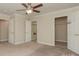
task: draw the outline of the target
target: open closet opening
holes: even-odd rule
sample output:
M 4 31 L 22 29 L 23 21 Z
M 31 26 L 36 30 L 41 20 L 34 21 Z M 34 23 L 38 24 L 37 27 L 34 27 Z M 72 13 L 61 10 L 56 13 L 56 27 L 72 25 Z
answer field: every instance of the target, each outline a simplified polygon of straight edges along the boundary
M 32 21 L 32 25 L 31 23 L 32 27 L 32 41 L 35 42 L 37 41 L 37 21 Z
M 62 16 L 64 17 L 59 17 L 55 18 L 55 45 L 61 47 L 66 47 L 67 49 L 67 16 Z
M 8 22 L 7 20 L 0 19 L 0 43 L 7 42 L 8 42 L 9 33 L 8 30 L 9 29 Z

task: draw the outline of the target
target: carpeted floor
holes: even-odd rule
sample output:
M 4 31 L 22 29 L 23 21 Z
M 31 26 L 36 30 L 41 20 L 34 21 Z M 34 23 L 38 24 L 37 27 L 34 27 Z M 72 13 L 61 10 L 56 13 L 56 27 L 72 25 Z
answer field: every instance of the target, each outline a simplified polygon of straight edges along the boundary
M 41 44 L 36 43 L 34 42 L 30 42 L 18 45 L 13 45 L 6 42 L 2 43 L 0 41 L 0 56 L 79 56 L 77 54 L 69 50 L 64 46 L 59 45 L 59 44 L 54 47 L 55 46 L 49 46 Z

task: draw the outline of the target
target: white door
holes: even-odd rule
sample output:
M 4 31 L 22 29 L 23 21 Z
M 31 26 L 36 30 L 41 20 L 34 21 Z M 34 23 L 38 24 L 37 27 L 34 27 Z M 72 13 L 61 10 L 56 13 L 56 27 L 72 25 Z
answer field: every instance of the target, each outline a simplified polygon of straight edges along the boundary
M 69 29 L 67 30 L 69 31 L 68 35 L 69 33 L 68 38 L 68 49 L 69 49 L 79 54 L 79 13 L 77 13 L 79 12 L 75 13 L 69 16 L 69 19 L 71 23 L 68 25 Z
M 30 20 L 26 20 L 26 41 L 25 39 L 26 42 L 31 41 L 31 21 Z
M 73 47 L 76 52 L 79 53 L 79 15 L 76 15 L 74 21 L 75 19 L 74 24 L 74 29 L 73 33 L 74 31 L 73 35 L 74 33 L 73 37 L 73 41 L 74 47 Z

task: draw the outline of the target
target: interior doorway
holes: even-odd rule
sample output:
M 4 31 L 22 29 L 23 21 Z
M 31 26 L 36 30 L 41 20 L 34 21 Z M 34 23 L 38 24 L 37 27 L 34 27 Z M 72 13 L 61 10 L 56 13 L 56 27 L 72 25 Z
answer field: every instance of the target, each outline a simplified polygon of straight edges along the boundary
M 55 45 L 58 46 L 62 46 L 67 48 L 67 16 L 62 16 L 64 17 L 59 17 L 55 18 Z
M 32 41 L 36 42 L 37 40 L 37 21 L 32 21 Z
M 8 38 L 9 36 L 8 33 L 9 35 L 8 28 L 9 30 L 8 26 L 9 27 L 8 25 L 8 21 L 6 20 L 0 19 L 0 43 L 3 42 L 8 42 Z

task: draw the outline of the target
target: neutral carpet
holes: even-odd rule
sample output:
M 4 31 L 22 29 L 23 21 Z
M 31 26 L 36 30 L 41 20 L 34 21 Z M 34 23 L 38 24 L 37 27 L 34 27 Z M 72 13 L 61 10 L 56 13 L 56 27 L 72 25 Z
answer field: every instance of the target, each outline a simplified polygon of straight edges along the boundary
M 58 45 L 54 46 L 50 46 L 36 43 L 34 42 L 30 42 L 18 45 L 13 45 L 9 43 L 5 42 L 3 42 L 1 43 L 0 41 L 0 56 L 77 56 L 79 55 L 69 50 L 64 46 Z

